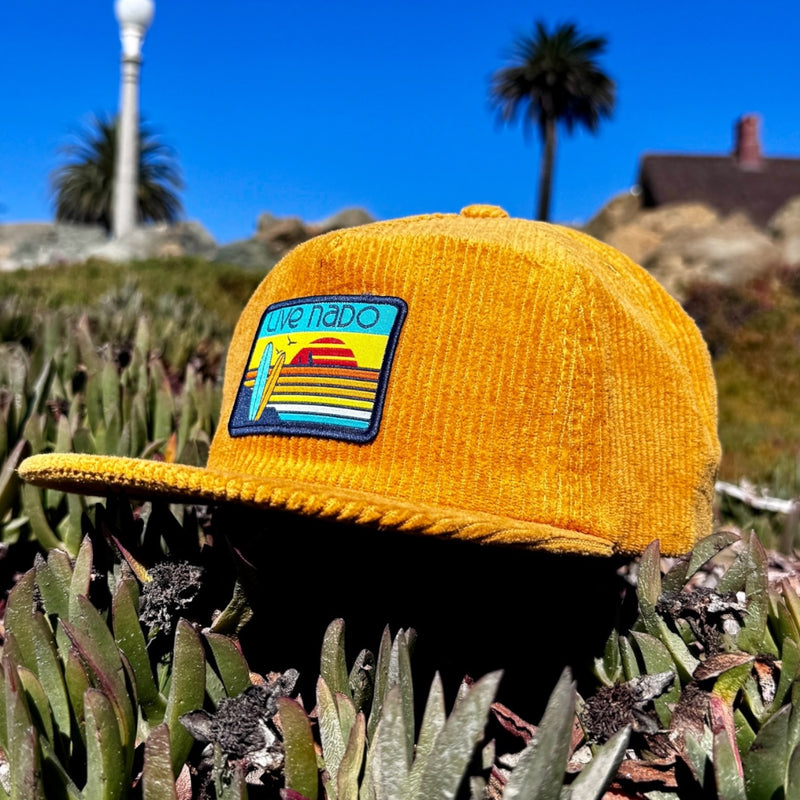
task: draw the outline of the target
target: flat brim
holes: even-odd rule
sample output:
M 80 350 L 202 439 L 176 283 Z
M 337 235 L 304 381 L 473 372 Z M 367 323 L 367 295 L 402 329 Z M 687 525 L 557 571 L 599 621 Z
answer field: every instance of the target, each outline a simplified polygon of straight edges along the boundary
M 584 532 L 567 530 L 549 525 L 480 512 L 473 512 L 339 487 L 278 478 L 265 478 L 159 461 L 109 456 L 67 453 L 33 455 L 21 463 L 17 473 L 23 480 L 37 486 L 93 496 L 120 494 L 139 499 L 160 499 L 171 502 L 194 504 L 238 503 L 257 508 L 273 509 L 414 534 L 441 536 L 530 549 L 603 556 L 613 555 L 615 547 L 611 541 Z

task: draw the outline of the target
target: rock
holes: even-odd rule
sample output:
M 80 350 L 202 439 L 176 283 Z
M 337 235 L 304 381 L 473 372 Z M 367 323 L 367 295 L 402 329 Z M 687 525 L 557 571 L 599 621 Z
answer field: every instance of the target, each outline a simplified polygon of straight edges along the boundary
M 370 223 L 376 220 L 366 210 L 359 208 L 349 208 L 341 211 L 318 224 L 321 232 L 328 232 L 345 228 L 354 227 Z
M 657 234 L 664 235 L 683 230 L 693 230 L 707 227 L 716 224 L 720 218 L 719 214 L 707 205 L 701 203 L 691 202 L 693 203 L 667 204 L 658 208 L 643 209 L 636 221 L 645 228 Z
M 689 285 L 698 282 L 708 282 L 720 284 L 741 284 L 781 262 L 781 251 L 768 235 L 753 225 L 744 214 L 735 214 L 713 225 L 694 229 L 680 228 L 665 236 L 659 245 L 643 264 L 676 299 L 682 300 Z
M 305 224 L 299 217 L 276 217 L 269 213 L 263 213 L 258 217 L 255 239 L 264 243 L 273 257 L 278 260 L 297 245 L 319 235 L 344 228 L 365 224 L 374 221 L 373 217 L 363 209 L 351 208 L 346 209 L 319 223 Z
M 641 209 L 640 196 L 631 191 L 617 195 L 611 199 L 584 227 L 585 232 L 604 241 L 609 232 L 632 221 Z
M 106 231 L 101 226 L 78 225 L 62 223 L 21 223 L 0 226 L 0 269 L 9 270 L 20 268 L 28 268 L 40 265 L 54 265 L 72 263 L 83 259 L 86 250 L 99 246 L 107 241 Z
M 158 224 L 139 227 L 124 237 L 107 241 L 101 245 L 88 251 L 87 255 L 116 262 L 160 257 L 189 255 L 210 259 L 216 254 L 217 245 L 210 233 L 198 222 L 191 221 L 172 224 Z
M 219 247 L 209 232 L 197 221 L 142 226 L 121 239 L 110 239 L 102 227 L 92 226 L 43 223 L 25 223 L 0 225 L 0 269 L 5 270 L 51 264 L 79 263 L 91 257 L 117 262 L 155 258 L 194 256 L 213 261 L 231 263 L 266 271 L 296 245 L 322 233 L 372 222 L 373 218 L 364 209 L 346 209 L 319 223 L 305 225 L 298 217 L 279 218 L 267 213 L 259 216 L 255 237 Z
M 219 247 L 213 259 L 214 262 L 232 264 L 243 267 L 260 270 L 266 273 L 276 264 L 279 258 L 264 242 L 255 238 L 236 241 Z
M 180 255 L 196 256 L 201 258 L 212 259 L 216 253 L 218 246 L 214 238 L 206 228 L 199 221 L 185 221 L 176 223 L 168 227 L 165 240 L 161 246 L 162 249 L 181 249 Z
M 790 199 L 783 207 L 782 206 L 768 222 L 767 229 L 773 237 L 781 251 L 785 263 L 791 266 L 800 266 L 800 196 Z
M 311 235 L 301 219 L 297 217 L 289 217 L 277 218 L 268 213 L 259 215 L 257 223 L 256 239 L 265 243 L 274 252 L 285 252 L 310 238 Z
M 626 195 L 621 195 L 607 204 L 588 226 L 587 230 L 623 252 L 647 269 L 679 301 L 683 300 L 689 286 L 696 282 L 724 284 L 740 284 L 777 265 L 791 263 L 800 264 L 800 198 L 791 201 L 772 218 L 768 232 L 756 227 L 744 213 L 721 218 L 718 212 L 701 203 L 666 204 L 657 208 L 636 208 L 634 202 Z
M 630 220 L 608 231 L 603 238 L 608 243 L 625 253 L 636 262 L 641 264 L 649 259 L 667 235 L 705 228 L 718 222 L 718 214 L 705 205 L 696 203 L 668 205 L 655 209 L 643 209 Z
M 610 230 L 602 238 L 607 243 L 624 253 L 637 263 L 641 264 L 656 250 L 662 239 L 661 235 L 636 222 L 631 222 Z

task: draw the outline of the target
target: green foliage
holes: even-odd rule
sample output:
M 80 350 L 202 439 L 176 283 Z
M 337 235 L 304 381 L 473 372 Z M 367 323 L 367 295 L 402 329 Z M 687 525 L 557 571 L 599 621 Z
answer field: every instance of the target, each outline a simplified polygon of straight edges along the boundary
M 777 588 L 767 586 L 767 557 L 757 537 L 720 532 L 700 542 L 691 555 L 679 560 L 662 576 L 657 541 L 647 548 L 639 565 L 637 594 L 640 614 L 629 632 L 612 634 L 602 658 L 596 660 L 596 672 L 606 688 L 585 703 L 584 721 L 591 736 L 601 739 L 614 729 L 603 727 L 602 703 L 616 702 L 620 708 L 626 706 L 621 687 L 635 687 L 663 672 L 670 680 L 649 698 L 654 708 L 648 720 L 635 698 L 629 705 L 635 737 L 632 743 L 644 764 L 656 753 L 682 780 L 660 786 L 658 798 L 698 794 L 746 800 L 794 796 L 797 763 L 800 758 L 800 717 L 796 718 L 796 702 L 800 689 L 800 599 L 787 581 Z M 720 576 L 713 589 L 697 583 L 697 576 L 713 569 Z
M 34 536 L 45 550 L 62 547 L 74 555 L 81 541 L 80 519 L 86 505 L 84 498 L 20 484 L 14 471 L 24 455 L 48 451 L 97 453 L 139 457 L 158 455 L 167 460 L 203 465 L 218 418 L 222 391 L 215 380 L 204 375 L 201 364 L 192 357 L 197 341 L 190 330 L 175 330 L 167 345 L 174 364 L 183 364 L 182 382 L 175 386 L 159 353 L 151 346 L 152 336 L 147 316 L 137 317 L 130 342 L 124 346 L 96 347 L 85 316 L 70 330 L 68 320 L 52 315 L 32 352 L 15 343 L 0 344 L 0 487 L 0 511 L 2 515 L 2 540 L 9 545 Z
M 126 502 L 92 506 L 82 520 L 82 543 L 74 561 L 62 549 L 53 549 L 20 578 L 8 597 L 0 674 L 0 767 L 0 797 L 106 799 L 144 797 L 178 797 L 176 779 L 192 782 L 192 797 L 242 798 L 257 787 L 291 798 L 350 800 L 455 797 L 469 785 L 475 797 L 487 795 L 493 746 L 485 736 L 500 672 L 462 687 L 450 714 L 446 715 L 441 681 L 434 679 L 420 726 L 416 729 L 410 651 L 416 638 L 412 631 L 384 632 L 377 658 L 363 650 L 349 670 L 345 658 L 343 620 L 330 624 L 324 640 L 314 714 L 291 696 L 297 674 L 292 670 L 267 681 L 252 675 L 235 639 L 215 632 L 202 607 L 173 604 L 176 625 L 153 630 L 143 618 L 144 596 L 156 591 L 164 604 L 171 596 L 155 585 L 158 564 L 146 566 L 155 551 L 175 563 L 170 541 L 195 542 L 193 560 L 203 562 L 202 534 L 189 513 L 181 524 L 162 507 L 144 507 L 136 518 Z M 567 673 L 554 692 L 536 736 L 522 752 L 517 767 L 506 773 L 508 796 L 556 800 L 566 788 L 573 799 L 598 798 L 613 777 L 623 755 L 627 729 L 598 750 L 577 778 L 567 764 L 572 753 L 577 695 Z M 190 579 L 211 582 L 218 596 L 221 584 L 199 572 Z M 152 545 L 157 533 L 166 537 L 167 554 Z M 219 556 L 211 554 L 204 563 L 215 564 Z
M 186 711 L 209 703 L 214 708 L 232 691 L 242 691 L 248 666 L 229 639 L 224 646 L 210 629 L 199 631 L 185 619 L 178 619 L 173 639 L 166 646 L 154 647 L 156 633 L 148 633 L 139 618 L 140 595 L 148 586 L 137 579 L 115 543 L 134 532 L 114 525 L 100 504 L 94 508 L 95 524 L 84 517 L 82 545 L 73 564 L 62 550 L 53 549 L 19 580 L 9 595 L 5 619 L 6 633 L 2 656 L 4 692 L 0 699 L 0 747 L 9 772 L 0 771 L 1 796 L 44 798 L 62 797 L 107 800 L 134 796 L 137 759 L 143 758 L 144 796 L 163 796 L 156 787 L 173 786 L 186 761 L 194 741 L 179 720 Z M 151 514 L 149 524 L 160 526 L 163 520 Z M 149 536 L 146 524 L 140 533 L 143 541 Z M 181 533 L 190 536 L 188 525 Z
M 117 119 L 93 117 L 85 128 L 77 133 L 61 149 L 66 161 L 52 173 L 51 182 L 57 217 L 59 221 L 100 224 L 110 231 L 112 219 L 117 147 Z M 174 222 L 183 213 L 178 193 L 184 188 L 176 158 L 172 149 L 157 139 L 147 125 L 141 124 L 137 144 L 138 162 L 137 215 L 140 222 Z
M 169 326 L 177 306 L 186 305 L 190 309 L 177 312 L 197 322 L 202 314 L 210 320 L 209 334 L 227 342 L 242 309 L 263 276 L 241 268 L 212 263 L 193 257 L 176 257 L 167 259 L 150 259 L 122 265 L 93 259 L 82 265 L 43 267 L 0 274 L 0 341 L 25 343 L 30 351 L 43 333 L 42 323 L 48 324 L 49 312 L 59 311 L 77 319 L 86 314 L 93 334 L 100 343 L 117 341 L 112 334 L 125 332 L 119 321 L 133 319 L 133 311 L 120 302 L 134 300 L 136 313 L 146 314 L 151 320 L 153 347 L 163 343 L 162 326 Z M 127 330 L 129 338 L 134 330 Z
M 568 773 L 568 763 L 574 749 L 573 735 L 577 694 L 568 672 L 563 675 L 550 700 L 537 734 L 518 755 L 517 765 L 498 781 L 490 759 L 495 745 L 486 739 L 486 729 L 501 673 L 490 673 L 471 685 L 463 684 L 450 715 L 446 715 L 442 685 L 437 675 L 430 688 L 424 714 L 415 741 L 414 700 L 409 651 L 414 633 L 400 630 L 393 640 L 385 630 L 376 662 L 362 651 L 348 677 L 344 657 L 343 621 L 337 619 L 327 630 L 321 659 L 322 673 L 317 684 L 316 729 L 298 702 L 285 698 L 278 701 L 284 738 L 287 797 L 334 800 L 415 800 L 460 797 L 468 784 L 471 797 L 489 797 L 500 791 L 505 798 L 548 800 L 599 798 L 613 777 L 623 757 L 629 730 L 623 730 L 595 753 L 577 777 Z M 370 704 L 359 702 L 357 670 L 374 661 L 374 687 Z M 482 750 L 484 757 L 476 768 L 476 757 Z
M 797 456 L 800 451 L 800 354 L 797 343 L 800 332 L 800 272 L 788 269 L 771 271 L 739 287 L 697 285 L 691 289 L 683 305 L 698 324 L 710 348 L 718 387 L 720 414 L 719 428 L 723 449 L 720 478 L 736 483 L 743 478 L 767 487 L 778 497 L 800 496 L 800 473 Z

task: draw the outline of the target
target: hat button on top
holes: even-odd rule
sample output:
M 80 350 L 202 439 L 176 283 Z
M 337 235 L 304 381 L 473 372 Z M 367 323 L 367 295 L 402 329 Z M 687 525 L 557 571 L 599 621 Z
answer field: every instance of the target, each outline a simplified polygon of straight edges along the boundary
M 464 207 L 460 212 L 461 216 L 472 218 L 508 218 L 509 214 L 499 206 L 483 204 L 475 204 Z

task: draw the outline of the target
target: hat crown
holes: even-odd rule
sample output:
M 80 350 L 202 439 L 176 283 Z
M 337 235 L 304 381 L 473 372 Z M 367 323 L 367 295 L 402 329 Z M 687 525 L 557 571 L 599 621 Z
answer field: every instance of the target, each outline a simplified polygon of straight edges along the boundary
M 718 458 L 715 393 L 707 350 L 693 322 L 646 272 L 616 251 L 574 230 L 511 218 L 493 206 L 467 206 L 460 215 L 433 215 L 383 222 L 329 234 L 297 247 L 265 279 L 242 314 L 228 357 L 221 425 L 211 449 L 209 468 L 288 481 L 387 499 L 397 507 L 435 507 L 454 514 L 493 515 L 543 531 L 565 531 L 629 553 L 642 550 L 656 530 L 665 531 L 664 551 L 682 552 L 710 527 L 711 482 Z M 335 333 L 339 297 L 352 304 L 359 298 L 402 301 L 408 309 L 387 370 L 380 418 L 368 443 L 333 435 L 272 431 L 233 438 L 226 424 L 247 368 L 254 340 L 267 308 L 305 298 L 317 303 L 318 333 L 326 310 Z

